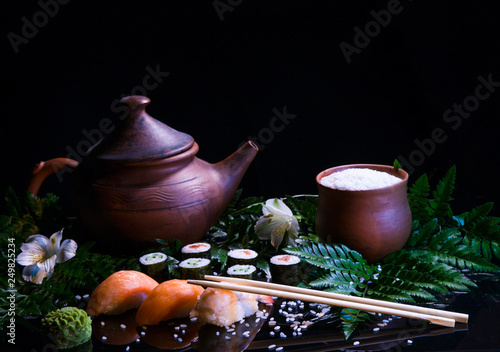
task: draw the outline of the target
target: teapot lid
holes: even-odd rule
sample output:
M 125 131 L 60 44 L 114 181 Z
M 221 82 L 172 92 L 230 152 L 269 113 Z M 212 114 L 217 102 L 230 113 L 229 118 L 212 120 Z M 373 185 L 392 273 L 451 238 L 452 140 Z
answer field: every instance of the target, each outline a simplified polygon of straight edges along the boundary
M 194 143 L 194 138 L 185 133 L 178 131 L 155 119 L 145 112 L 145 107 L 150 103 L 150 99 L 144 96 L 129 96 L 121 99 L 120 102 L 128 106 L 129 114 L 127 118 L 109 134 L 102 139 L 88 151 L 87 157 L 109 161 L 128 162 L 145 161 L 173 156 L 181 153 L 191 148 Z

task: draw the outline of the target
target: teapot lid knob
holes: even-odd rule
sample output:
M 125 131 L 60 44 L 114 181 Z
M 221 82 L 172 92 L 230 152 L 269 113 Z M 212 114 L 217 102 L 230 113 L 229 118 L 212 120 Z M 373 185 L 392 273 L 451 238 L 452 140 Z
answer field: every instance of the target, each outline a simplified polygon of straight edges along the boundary
M 89 150 L 87 156 L 88 158 L 122 162 L 130 162 L 145 161 L 173 156 L 181 153 L 192 147 L 194 143 L 194 138 L 185 133 L 180 132 L 153 118 L 145 110 L 146 106 L 150 103 L 150 98 L 143 96 L 128 96 L 121 99 L 120 102 L 128 107 L 129 115 L 122 123 Z

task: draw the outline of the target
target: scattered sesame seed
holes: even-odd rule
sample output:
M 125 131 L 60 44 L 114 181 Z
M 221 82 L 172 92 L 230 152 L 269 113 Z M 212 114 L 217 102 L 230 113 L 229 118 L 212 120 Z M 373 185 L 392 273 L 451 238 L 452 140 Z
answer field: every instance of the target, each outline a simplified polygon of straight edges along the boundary
M 180 344 L 181 343 L 183 342 L 182 338 L 179 337 L 177 340 Z
M 276 326 L 274 329 L 275 332 L 276 330 L 276 332 L 280 330 L 280 326 Z
M 274 344 L 268 346 L 268 350 L 272 350 L 276 349 L 277 346 Z
M 282 332 L 280 332 L 280 338 L 287 338 L 287 335 Z
M 283 347 L 280 347 L 276 348 L 276 351 L 278 352 L 283 350 Z
M 120 324 L 120 328 L 122 329 L 126 329 L 126 325 L 124 324 Z
M 78 301 L 79 301 L 83 298 L 79 295 L 75 295 L 75 299 Z
M 104 341 L 108 340 L 107 339 L 107 337 L 106 336 L 102 336 L 101 340 Z
M 174 334 L 173 336 L 175 340 L 176 339 L 179 337 L 178 334 Z
M 181 324 L 178 326 L 182 329 L 186 329 L 187 327 L 187 325 L 185 324 Z
M 272 337 L 276 336 L 275 335 L 274 331 L 272 331 L 268 334 Z
M 219 336 L 220 334 L 220 332 L 218 331 L 216 331 L 216 336 Z
M 356 346 L 360 344 L 360 342 L 358 341 L 354 341 L 353 344 L 354 345 Z
M 270 325 L 271 327 L 276 325 L 276 321 L 269 321 L 268 323 L 269 327 Z
M 192 322 L 197 322 L 198 321 L 198 317 L 194 317 L 189 320 Z
M 242 335 L 244 336 L 242 337 L 249 338 L 250 334 L 250 331 L 245 331 Z M 237 332 L 233 333 L 236 334 L 236 333 Z
M 103 326 L 105 325 L 105 322 L 104 321 L 100 321 L 100 325 Z
M 90 294 L 85 294 L 84 296 L 83 294 L 83 299 L 86 300 L 88 300 L 90 296 L 88 295 Z
M 379 329 L 381 328 L 377 327 L 373 329 L 373 332 L 378 332 L 381 330 Z
M 145 332 L 143 331 L 141 331 L 140 334 L 141 336 L 145 336 Z
M 128 351 L 130 350 L 130 346 L 127 346 L 125 350 Z
M 225 338 L 226 340 L 230 340 L 230 336 L 227 336 L 226 334 Z
M 407 340 L 407 342 L 408 344 L 412 344 L 414 342 L 411 340 Z

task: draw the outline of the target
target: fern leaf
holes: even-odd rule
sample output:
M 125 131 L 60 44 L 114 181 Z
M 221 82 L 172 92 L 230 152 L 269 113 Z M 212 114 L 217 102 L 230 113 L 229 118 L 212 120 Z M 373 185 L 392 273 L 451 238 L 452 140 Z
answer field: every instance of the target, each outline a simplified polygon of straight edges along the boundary
M 358 252 L 354 251 L 343 245 L 336 245 L 332 246 L 320 243 L 316 244 L 315 243 L 305 246 L 284 248 L 284 251 L 290 254 L 296 255 L 302 258 L 308 263 L 317 267 L 332 271 L 349 272 L 358 276 L 368 278 L 373 271 L 373 266 L 367 263 Z
M 426 223 L 422 226 L 413 230 L 405 246 L 408 248 L 415 248 L 423 246 L 430 240 L 438 228 L 438 219 L 432 219 Z
M 455 180 L 456 176 L 456 167 L 452 166 L 448 171 L 442 180 L 439 181 L 436 189 L 432 193 L 434 199 L 429 201 L 429 203 L 426 209 L 431 217 L 444 218 L 448 217 L 453 218 L 451 207 L 449 203 L 454 189 Z
M 327 288 L 329 292 L 335 292 L 345 294 L 353 294 L 358 295 L 362 294 L 357 290 L 362 290 L 365 286 L 357 276 L 347 273 L 342 273 L 328 272 L 328 273 L 310 282 L 309 285 L 314 288 L 324 289 Z
M 349 339 L 354 332 L 361 326 L 369 322 L 372 318 L 368 313 L 356 309 L 348 308 L 344 308 L 341 312 L 340 318 L 341 320 L 345 339 Z
M 415 182 L 408 190 L 408 198 L 411 211 L 413 218 L 426 223 L 429 219 L 429 215 L 427 211 L 428 204 L 429 202 L 428 198 L 430 191 L 430 187 L 427 176 L 426 174 L 422 174 Z

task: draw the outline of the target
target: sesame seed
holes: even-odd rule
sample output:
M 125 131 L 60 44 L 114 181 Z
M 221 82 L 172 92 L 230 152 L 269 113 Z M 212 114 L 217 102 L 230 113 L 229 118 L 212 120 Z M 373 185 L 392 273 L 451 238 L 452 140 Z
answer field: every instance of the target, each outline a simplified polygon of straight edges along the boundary
M 120 324 L 120 328 L 122 329 L 126 329 L 126 325 L 124 324 Z
M 360 344 L 360 342 L 358 341 L 354 341 L 353 344 L 354 345 L 356 346 Z
M 276 349 L 277 346 L 274 344 L 268 346 L 268 350 L 272 350 Z
M 104 341 L 108 340 L 107 339 L 107 337 L 106 336 L 102 336 L 101 340 Z

